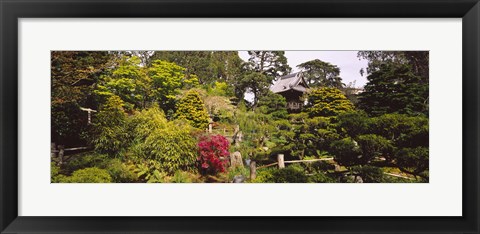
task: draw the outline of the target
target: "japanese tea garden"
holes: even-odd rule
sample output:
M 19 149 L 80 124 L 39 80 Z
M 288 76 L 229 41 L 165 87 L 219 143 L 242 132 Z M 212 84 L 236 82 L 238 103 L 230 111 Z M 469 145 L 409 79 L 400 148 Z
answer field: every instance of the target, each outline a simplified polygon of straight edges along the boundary
M 365 61 L 366 66 L 355 75 L 365 80 L 365 84 L 357 86 L 355 82 L 346 82 L 342 74 L 343 67 L 321 58 L 308 59 L 292 66 L 286 51 L 244 51 L 241 58 L 239 51 L 51 51 L 51 183 L 429 183 L 429 51 L 355 51 L 355 61 Z

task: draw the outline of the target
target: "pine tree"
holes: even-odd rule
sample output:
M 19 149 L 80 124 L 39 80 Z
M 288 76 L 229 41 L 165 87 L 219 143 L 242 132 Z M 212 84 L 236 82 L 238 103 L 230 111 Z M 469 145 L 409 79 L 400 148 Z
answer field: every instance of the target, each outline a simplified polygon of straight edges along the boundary
M 388 113 L 398 113 L 412 115 L 417 115 L 421 114 L 428 115 L 428 83 L 422 82 L 422 78 L 414 74 L 410 66 L 403 64 L 386 63 L 381 65 L 379 69 L 370 74 L 367 78 L 368 82 L 365 87 L 365 91 L 359 95 L 359 104 L 360 108 L 366 111 L 369 115 L 377 116 Z
M 333 88 L 312 89 L 308 95 L 307 111 L 311 117 L 318 116 L 328 117 L 331 116 L 337 116 L 338 114 L 350 111 L 354 109 L 353 105 L 345 96 L 339 89 Z
M 176 112 L 174 117 L 178 119 L 183 119 L 190 123 L 194 128 L 204 129 L 208 127 L 209 120 L 209 116 L 206 110 L 204 103 L 199 94 L 199 93 L 193 90 L 189 90 L 185 95 L 177 104 L 176 108 L 177 108 Z
M 318 59 L 316 59 L 297 65 L 298 68 L 302 69 L 305 81 L 307 82 L 310 87 L 326 87 L 341 88 L 344 86 L 341 79 L 340 74 L 340 68 L 327 62 L 322 61 Z

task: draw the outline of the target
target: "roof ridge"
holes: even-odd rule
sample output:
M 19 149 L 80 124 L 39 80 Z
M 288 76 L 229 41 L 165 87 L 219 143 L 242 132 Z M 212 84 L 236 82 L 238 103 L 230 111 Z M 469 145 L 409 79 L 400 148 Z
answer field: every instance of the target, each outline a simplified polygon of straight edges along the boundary
M 291 89 L 300 91 L 301 89 L 300 90 L 296 88 L 303 79 L 302 72 L 297 72 L 291 74 L 280 77 L 277 79 L 276 83 L 271 86 L 270 90 L 275 93 L 284 92 L 284 91 L 293 90 Z

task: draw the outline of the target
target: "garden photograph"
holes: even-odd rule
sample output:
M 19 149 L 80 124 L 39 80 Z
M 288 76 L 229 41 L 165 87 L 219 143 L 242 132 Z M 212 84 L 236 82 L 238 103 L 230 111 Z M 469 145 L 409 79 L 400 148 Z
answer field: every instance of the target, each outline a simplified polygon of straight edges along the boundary
M 163 51 L 147 51 L 50 51 L 51 94 L 50 183 L 429 183 L 429 51 Z

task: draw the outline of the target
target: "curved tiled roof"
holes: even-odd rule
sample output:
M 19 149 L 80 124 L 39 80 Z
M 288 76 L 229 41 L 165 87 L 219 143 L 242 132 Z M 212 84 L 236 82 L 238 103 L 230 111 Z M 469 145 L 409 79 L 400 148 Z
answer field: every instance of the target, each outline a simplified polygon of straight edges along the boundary
M 284 92 L 290 90 L 294 90 L 302 92 L 306 92 L 308 87 L 308 86 L 304 80 L 300 72 L 296 73 L 295 73 L 284 76 L 279 78 L 275 84 L 270 87 L 270 90 L 275 93 L 279 93 Z

